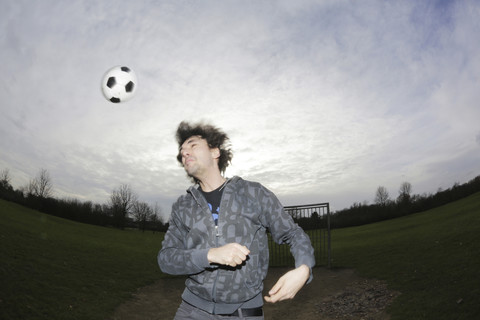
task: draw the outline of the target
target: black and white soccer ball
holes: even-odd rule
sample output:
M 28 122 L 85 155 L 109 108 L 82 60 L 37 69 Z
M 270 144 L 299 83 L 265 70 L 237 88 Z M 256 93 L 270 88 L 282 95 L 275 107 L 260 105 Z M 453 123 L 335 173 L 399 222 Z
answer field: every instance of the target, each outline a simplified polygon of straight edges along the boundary
M 104 76 L 102 80 L 102 91 L 105 98 L 113 103 L 117 103 L 124 102 L 130 99 L 134 96 L 136 90 L 137 84 L 137 78 L 134 72 L 129 68 L 125 66 L 115 66 L 107 71 Z

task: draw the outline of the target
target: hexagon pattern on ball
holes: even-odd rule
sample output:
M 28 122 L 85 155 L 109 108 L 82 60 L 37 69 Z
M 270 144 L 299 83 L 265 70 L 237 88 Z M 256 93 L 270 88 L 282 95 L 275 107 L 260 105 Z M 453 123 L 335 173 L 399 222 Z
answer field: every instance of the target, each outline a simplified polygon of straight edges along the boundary
M 125 102 L 129 100 L 134 96 L 137 86 L 137 78 L 134 72 L 129 68 L 125 66 L 115 66 L 107 71 L 104 76 L 102 80 L 102 92 L 106 99 L 113 103 L 118 103 Z

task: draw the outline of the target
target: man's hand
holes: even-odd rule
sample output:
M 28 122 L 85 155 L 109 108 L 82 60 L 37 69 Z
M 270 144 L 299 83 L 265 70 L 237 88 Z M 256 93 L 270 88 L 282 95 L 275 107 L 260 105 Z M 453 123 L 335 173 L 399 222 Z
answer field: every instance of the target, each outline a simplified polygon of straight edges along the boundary
M 226 265 L 232 267 L 236 267 L 234 266 L 240 265 L 246 260 L 248 255 L 250 252 L 248 248 L 244 246 L 237 243 L 231 243 L 218 248 L 212 248 L 208 251 L 207 258 L 210 263 L 214 263 L 222 265 Z
M 273 303 L 284 300 L 289 299 L 293 299 L 298 292 L 304 285 L 308 279 L 310 275 L 310 268 L 306 265 L 302 265 L 295 269 L 288 272 L 282 276 L 268 293 L 269 295 L 264 297 L 267 302 Z

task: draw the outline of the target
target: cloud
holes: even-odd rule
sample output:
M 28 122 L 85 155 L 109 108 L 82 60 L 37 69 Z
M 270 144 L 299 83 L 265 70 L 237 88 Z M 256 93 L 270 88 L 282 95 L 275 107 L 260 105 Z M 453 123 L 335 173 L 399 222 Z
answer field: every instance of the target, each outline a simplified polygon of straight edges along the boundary
M 41 168 L 49 169 L 59 194 L 102 202 L 107 200 L 109 192 L 120 183 L 131 183 L 134 190 L 153 203 L 159 200 L 168 215 L 169 206 L 190 182 L 175 161 L 176 149 L 174 134 L 178 122 L 205 120 L 220 126 L 230 134 L 235 155 L 228 175 L 237 174 L 263 183 L 288 202 L 334 202 L 337 209 L 370 199 L 379 184 L 394 189 L 404 180 L 409 180 L 420 192 L 476 175 L 480 162 L 470 161 L 480 145 L 478 127 L 479 44 L 471 40 L 480 31 L 477 22 L 480 6 L 473 3 L 419 3 L 414 1 L 362 3 L 300 1 L 260 2 L 163 2 L 154 4 L 144 1 L 116 3 L 110 2 L 87 3 L 83 1 L 30 3 L 18 1 L 7 3 L 0 14 L 0 26 L 6 31 L 0 41 L 1 70 L 0 91 L 2 117 L 0 121 L 0 165 L 11 168 L 17 186 L 23 184 Z M 106 70 L 117 64 L 129 65 L 137 73 L 139 85 L 136 97 L 125 104 L 114 105 L 103 99 L 99 81 Z

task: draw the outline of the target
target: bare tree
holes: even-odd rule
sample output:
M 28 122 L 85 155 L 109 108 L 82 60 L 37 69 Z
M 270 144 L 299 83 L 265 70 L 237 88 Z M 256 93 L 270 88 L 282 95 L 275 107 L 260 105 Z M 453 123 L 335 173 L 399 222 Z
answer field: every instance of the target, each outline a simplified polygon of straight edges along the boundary
M 380 205 L 383 206 L 387 205 L 389 201 L 389 194 L 387 190 L 384 186 L 379 186 L 377 189 L 375 197 L 375 203 Z
M 148 219 L 149 219 L 152 214 L 153 211 L 147 203 L 138 201 L 135 201 L 132 207 L 132 214 L 135 219 L 138 223 L 139 224 L 139 228 L 143 231 L 145 231 Z
M 10 183 L 11 179 L 9 169 L 3 169 L 0 173 L 0 187 L 2 187 L 4 189 L 10 189 L 11 187 Z
M 399 191 L 399 195 L 397 199 L 398 202 L 401 203 L 406 203 L 410 202 L 411 195 L 412 189 L 412 185 L 408 182 L 403 182 L 400 187 Z
M 51 180 L 48 171 L 45 169 L 41 169 L 38 175 L 37 174 L 38 192 L 38 196 L 44 198 L 46 198 L 51 197 L 52 193 L 52 189 L 53 189 Z
M 149 218 L 150 223 L 151 222 L 154 232 L 162 230 L 163 224 L 162 211 L 158 203 L 155 203 L 155 205 L 153 208 L 153 210 Z
M 26 186 L 25 190 L 27 194 L 42 198 L 48 198 L 52 196 L 52 191 L 53 189 L 51 180 L 48 171 L 45 169 L 41 169 L 36 177 L 30 180 L 29 184 Z
M 131 189 L 129 185 L 123 184 L 117 189 L 114 189 L 110 197 L 110 203 L 113 216 L 117 227 L 124 229 L 125 223 L 128 216 L 131 213 L 132 207 L 137 200 L 137 196 Z
M 163 220 L 161 216 L 162 216 L 162 211 L 159 205 L 157 204 L 159 203 L 155 203 L 155 205 L 153 209 L 152 216 L 156 216 L 156 218 L 161 222 L 159 223 L 164 222 L 161 220 Z M 152 220 L 153 222 L 153 219 Z
M 154 212 L 153 212 L 149 218 L 149 222 L 150 221 L 152 225 L 152 228 L 153 232 L 154 232 L 160 229 L 161 228 L 159 228 L 162 222 L 161 221 L 158 215 Z
M 32 196 L 36 195 L 37 186 L 36 181 L 35 179 L 31 179 L 28 184 L 24 187 L 22 188 L 25 195 L 26 196 Z

